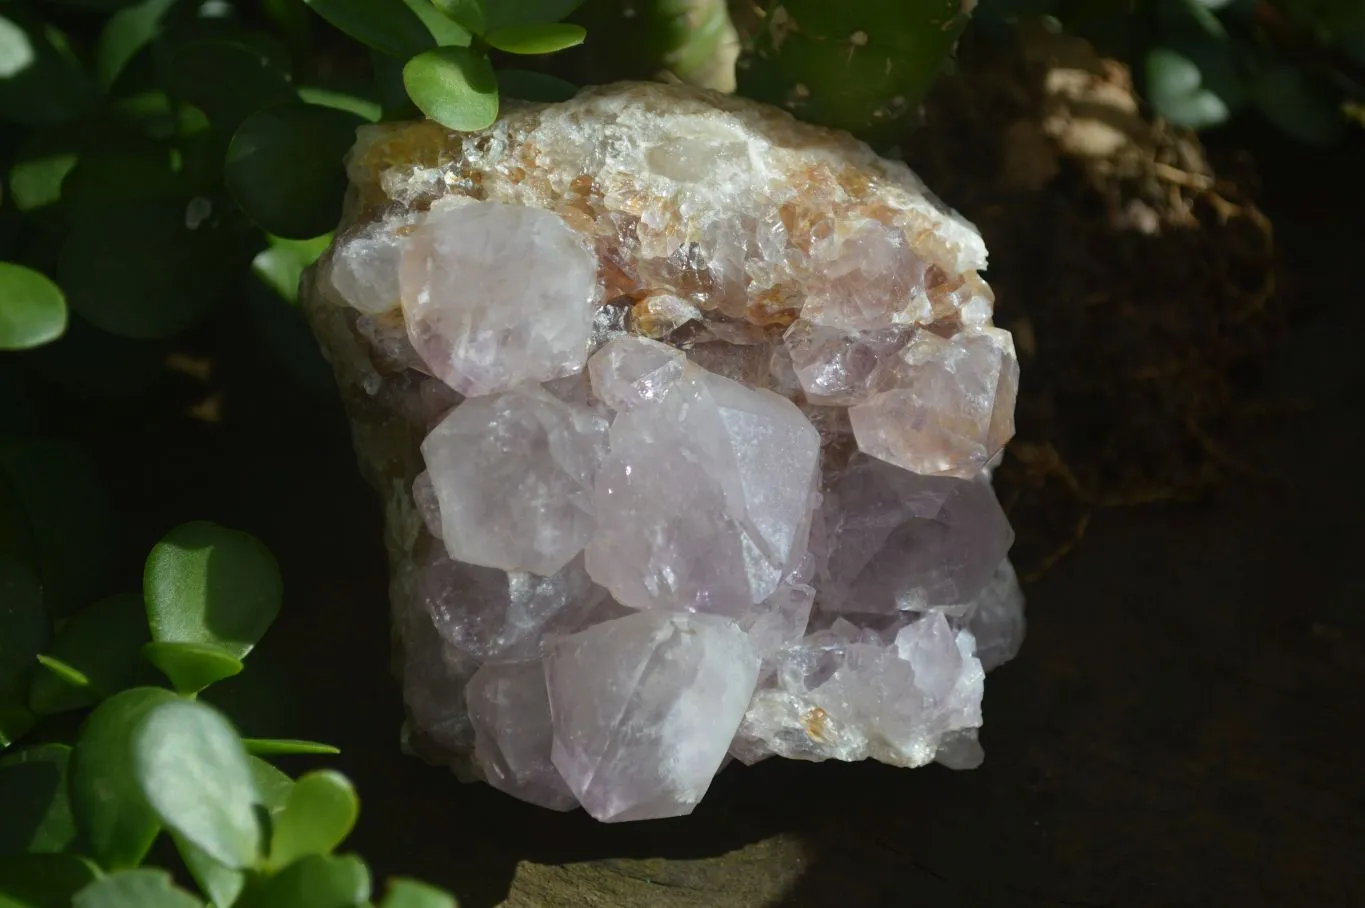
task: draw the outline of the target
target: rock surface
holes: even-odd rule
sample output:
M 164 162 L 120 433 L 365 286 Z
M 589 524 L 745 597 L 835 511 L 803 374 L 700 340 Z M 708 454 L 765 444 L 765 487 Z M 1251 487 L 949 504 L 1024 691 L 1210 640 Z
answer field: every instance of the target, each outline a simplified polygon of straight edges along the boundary
M 1023 637 L 1023 601 L 1005 556 L 1013 536 L 989 486 L 989 466 L 1010 436 L 1018 368 L 1010 335 L 991 326 L 992 294 L 978 275 L 987 256 L 977 231 L 933 199 L 911 173 L 845 136 L 802 125 L 773 108 L 675 86 L 628 84 L 589 90 L 558 106 L 512 104 L 485 133 L 452 134 L 428 122 L 365 127 L 350 158 L 351 196 L 334 246 L 305 280 L 305 307 L 343 388 L 363 469 L 385 500 L 398 660 L 410 715 L 409 748 L 522 799 L 558 810 L 580 805 L 604 822 L 688 814 L 729 755 L 749 764 L 773 755 L 810 760 L 871 758 L 902 766 L 976 766 L 984 671 L 1014 656 Z

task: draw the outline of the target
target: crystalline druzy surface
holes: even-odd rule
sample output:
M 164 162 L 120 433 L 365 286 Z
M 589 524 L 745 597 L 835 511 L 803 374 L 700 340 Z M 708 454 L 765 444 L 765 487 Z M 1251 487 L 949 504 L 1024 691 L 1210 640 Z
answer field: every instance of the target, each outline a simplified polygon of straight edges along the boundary
M 907 169 L 843 135 L 802 125 L 777 109 L 680 87 L 638 84 L 593 88 L 558 106 L 509 103 L 489 130 L 457 135 L 428 122 L 364 127 L 348 161 L 352 187 L 336 242 L 306 279 L 302 301 L 344 392 L 362 466 L 383 495 L 410 750 L 547 809 L 581 807 L 604 822 L 689 814 L 729 755 L 746 764 L 776 756 L 976 767 L 984 674 L 1017 654 L 1024 634 L 1023 598 L 1006 557 L 1013 535 L 990 486 L 989 465 L 1011 437 L 1018 367 L 1010 334 L 994 327 L 984 245 L 974 228 L 936 201 Z
M 597 819 L 614 821 L 674 816 L 690 813 L 705 793 L 744 714 L 756 682 L 759 659 L 743 631 L 731 621 L 714 616 L 644 612 L 608 622 L 548 644 L 544 663 L 554 730 L 553 763 L 585 808 Z
M 489 394 L 529 381 L 544 381 L 579 371 L 584 362 L 595 310 L 596 262 L 584 242 L 557 214 L 528 207 L 476 202 L 432 210 L 406 240 L 399 273 L 404 318 L 413 346 L 430 370 L 462 395 Z

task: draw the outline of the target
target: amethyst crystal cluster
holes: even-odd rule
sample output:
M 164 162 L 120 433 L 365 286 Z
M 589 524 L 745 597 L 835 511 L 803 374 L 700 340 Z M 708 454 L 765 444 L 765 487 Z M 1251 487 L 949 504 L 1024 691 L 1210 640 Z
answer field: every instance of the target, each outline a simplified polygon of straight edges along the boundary
M 1010 334 L 991 325 L 993 295 L 978 275 L 987 255 L 976 230 L 935 201 L 911 173 L 847 137 L 800 124 L 776 109 L 679 87 L 635 84 L 588 90 L 566 104 L 512 106 L 489 131 L 455 135 L 427 122 L 366 128 L 349 159 L 352 193 L 335 244 L 305 281 L 307 311 L 346 396 L 362 466 L 385 499 L 397 644 L 413 750 L 533 803 L 616 821 L 688 814 L 727 759 L 878 760 L 900 766 L 976 766 L 984 672 L 1014 656 L 1023 635 L 1023 601 L 1006 556 L 1013 535 L 990 486 L 989 469 L 1011 434 L 1018 369 Z

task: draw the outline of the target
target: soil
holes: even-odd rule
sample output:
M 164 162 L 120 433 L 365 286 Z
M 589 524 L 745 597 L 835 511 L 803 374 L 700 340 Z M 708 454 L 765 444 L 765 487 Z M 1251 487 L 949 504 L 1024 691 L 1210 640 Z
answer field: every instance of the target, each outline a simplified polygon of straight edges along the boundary
M 243 675 L 209 693 L 252 736 L 315 737 L 341 746 L 329 762 L 357 782 L 364 809 L 349 846 L 372 862 L 376 876 L 415 875 L 452 888 L 467 908 L 814 906 L 1348 906 L 1364 904 L 1365 791 L 1348 735 L 1364 719 L 1365 639 L 1359 554 L 1365 543 L 1353 445 L 1364 429 L 1365 362 L 1356 351 L 1365 316 L 1356 299 L 1365 280 L 1362 145 L 1310 152 L 1258 127 L 1214 137 L 1206 156 L 1186 137 L 1144 131 L 1136 147 L 1157 150 L 1106 165 L 1063 150 L 1064 132 L 1050 132 L 1030 78 L 1047 65 L 980 56 L 943 88 L 909 154 L 934 189 L 981 225 L 996 259 L 990 277 L 1026 357 L 1017 442 L 1000 474 L 1020 530 L 1020 554 L 1045 571 L 1028 586 L 1030 633 L 1022 654 L 987 683 L 984 767 L 972 772 L 778 761 L 725 770 L 692 818 L 613 826 L 529 807 L 400 754 L 401 697 L 388 669 L 385 567 L 376 501 L 357 474 L 338 400 L 263 353 L 262 335 L 243 307 L 223 313 L 160 378 L 150 398 L 92 403 L 35 379 L 40 426 L 92 450 L 123 518 L 123 586 L 137 589 L 141 557 L 160 534 L 183 519 L 211 519 L 259 534 L 278 556 L 287 582 L 286 609 Z M 1274 256 L 1267 255 L 1265 219 L 1274 225 Z M 1056 560 L 1081 525 L 1084 541 Z M 1256 148 L 1249 170 L 1238 148 Z

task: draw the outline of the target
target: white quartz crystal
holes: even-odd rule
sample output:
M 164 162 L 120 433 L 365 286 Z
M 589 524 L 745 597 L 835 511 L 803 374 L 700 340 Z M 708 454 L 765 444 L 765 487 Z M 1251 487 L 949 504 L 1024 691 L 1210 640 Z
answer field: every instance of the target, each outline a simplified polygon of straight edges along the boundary
M 400 275 L 403 311 L 412 345 L 432 372 L 465 396 L 477 396 L 506 390 L 524 382 L 538 382 L 574 373 L 584 366 L 594 316 L 596 263 L 585 243 L 558 215 L 540 209 L 493 203 L 470 203 L 433 210 L 405 242 Z
M 483 132 L 455 133 L 429 122 L 365 126 L 347 162 L 352 187 L 336 242 L 306 279 L 302 301 L 344 392 L 363 469 L 384 497 L 409 750 L 526 801 L 559 811 L 579 805 L 603 822 L 687 815 L 727 759 L 878 760 L 899 766 L 978 766 L 983 673 L 1016 655 L 1024 632 L 1023 597 L 1006 556 L 1013 537 L 988 475 L 1012 433 L 1018 366 L 1009 334 L 994 327 L 984 245 L 973 227 L 932 197 L 912 173 L 846 136 L 803 125 L 777 109 L 679 86 L 635 84 L 589 89 L 559 106 L 506 102 L 498 122 Z

